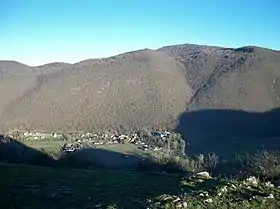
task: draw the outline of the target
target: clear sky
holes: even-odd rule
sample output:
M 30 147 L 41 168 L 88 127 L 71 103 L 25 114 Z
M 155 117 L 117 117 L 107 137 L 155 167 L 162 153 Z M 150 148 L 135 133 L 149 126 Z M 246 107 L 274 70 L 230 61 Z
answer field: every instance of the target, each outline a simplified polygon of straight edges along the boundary
M 229 47 L 237 47 L 247 45 L 256 45 L 280 50 L 280 0 L 74 0 L 0 0 L 0 60 L 15 60 L 31 65 L 44 64 L 50 62 L 61 61 L 73 63 L 84 59 L 104 57 L 132 50 L 147 48 L 155 49 L 167 45 L 188 43 L 197 44 L 215 45 Z

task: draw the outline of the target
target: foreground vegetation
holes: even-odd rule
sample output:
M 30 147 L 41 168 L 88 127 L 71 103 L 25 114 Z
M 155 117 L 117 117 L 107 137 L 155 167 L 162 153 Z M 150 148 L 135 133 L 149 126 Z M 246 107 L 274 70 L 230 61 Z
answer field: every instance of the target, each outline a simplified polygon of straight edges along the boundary
M 1 208 L 280 208 L 280 189 L 259 183 L 255 186 L 253 182 L 247 181 L 212 178 L 208 179 L 203 177 L 194 177 L 178 174 L 164 174 L 148 172 L 120 172 L 104 170 L 84 170 L 49 168 L 21 165 L 0 164 L 0 196 Z
M 85 146 L 76 150 L 64 152 L 62 148 L 63 140 L 19 141 L 6 136 L 0 137 L 0 184 L 0 203 L 2 208 L 280 208 L 280 152 L 276 150 L 261 150 L 250 153 L 237 155 L 231 159 L 222 159 L 213 152 L 207 155 L 189 156 L 182 153 L 183 146 L 177 146 L 181 139 L 180 135 L 176 134 L 166 140 L 167 146 L 162 145 L 163 149 L 159 152 L 143 151 L 133 143 L 104 144 L 97 147 Z M 157 143 L 163 143 L 150 137 L 146 139 L 146 144 Z M 89 141 L 77 139 L 72 142 L 81 145 Z

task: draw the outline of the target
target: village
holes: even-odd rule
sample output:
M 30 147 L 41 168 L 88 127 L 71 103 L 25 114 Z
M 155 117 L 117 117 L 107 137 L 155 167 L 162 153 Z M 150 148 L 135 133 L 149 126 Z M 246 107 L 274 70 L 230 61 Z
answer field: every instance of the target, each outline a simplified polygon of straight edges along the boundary
M 28 142 L 29 141 L 63 141 L 63 146 L 61 147 L 61 151 L 66 152 L 73 152 L 80 149 L 85 148 L 94 148 L 98 149 L 105 145 L 124 144 L 133 144 L 137 146 L 137 148 L 143 151 L 154 151 L 154 152 L 162 150 L 164 148 L 155 142 L 160 141 L 164 141 L 173 134 L 167 131 L 160 131 L 152 132 L 148 135 L 144 135 L 139 133 L 135 133 L 130 135 L 106 133 L 77 133 L 67 134 L 51 133 L 29 132 L 22 132 L 16 131 L 18 132 L 11 133 L 9 136 L 15 139 Z

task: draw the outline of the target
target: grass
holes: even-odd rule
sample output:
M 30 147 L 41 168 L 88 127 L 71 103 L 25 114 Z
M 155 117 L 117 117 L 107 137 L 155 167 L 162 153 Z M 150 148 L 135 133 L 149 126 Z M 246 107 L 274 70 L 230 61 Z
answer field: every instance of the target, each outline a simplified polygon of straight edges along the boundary
M 1 165 L 0 180 L 1 178 L 0 196 L 1 208 L 99 208 L 96 206 L 100 205 L 100 209 L 115 205 L 119 208 L 144 208 L 146 199 L 155 197 L 162 193 L 176 192 L 178 189 L 178 183 L 181 176 L 174 175 L 168 179 L 164 176 L 148 175 L 144 173 L 122 172 L 100 171 L 72 170 L 43 168 L 27 166 L 19 166 Z
M 106 152 L 100 152 L 98 153 L 102 153 L 106 156 L 104 157 L 99 157 L 102 162 L 106 164 L 107 160 L 108 162 L 108 157 L 111 158 L 113 157 L 111 155 L 107 155 L 111 153 L 117 153 L 114 155 L 119 157 L 122 156 L 117 154 L 128 154 L 134 156 L 135 156 L 140 159 L 140 158 L 149 156 L 151 153 L 151 151 L 144 151 L 138 148 L 137 145 L 129 143 L 130 144 L 112 144 L 98 145 L 98 150 L 103 150 Z M 54 158 L 57 159 L 60 155 L 60 150 L 61 146 L 66 142 L 64 141 L 42 141 L 36 140 L 38 141 L 28 141 L 22 142 L 27 146 L 36 149 L 40 151 L 48 154 Z M 112 161 L 116 160 L 116 158 L 114 159 L 110 159 L 110 161 Z M 121 162 L 122 161 L 124 159 L 120 158 Z
M 148 151 L 144 151 L 139 149 L 136 145 L 130 143 L 128 144 L 117 144 L 103 145 L 99 145 L 98 147 L 105 150 L 112 151 L 120 153 L 127 153 L 139 155 L 143 156 L 148 153 Z
M 48 141 L 40 140 L 32 140 L 28 141 L 23 141 L 23 143 L 29 147 L 37 149 L 42 149 L 40 148 L 49 149 L 56 149 L 61 147 L 65 142 L 66 141 L 58 140 L 52 140 Z
M 119 153 L 128 153 L 140 155 L 146 155 L 144 154 L 148 152 L 146 151 L 141 150 L 134 144 L 129 143 L 127 144 L 112 144 L 98 145 L 98 148 Z M 43 148 L 43 149 L 52 150 L 56 150 L 60 148 L 65 142 L 66 141 L 60 140 L 55 140 L 57 141 L 52 140 L 48 141 L 32 140 L 28 141 L 23 141 L 24 144 L 29 147 L 39 150 Z
M 139 172 L 122 172 L 98 170 L 55 169 L 49 168 L 18 165 L 0 164 L 0 198 L 1 208 L 109 208 L 175 208 L 179 204 L 174 200 L 178 197 L 188 204 L 188 208 L 280 208 L 280 190 L 276 188 L 267 188 L 263 186 L 253 187 L 248 187 L 239 180 L 225 179 L 205 179 L 189 178 L 185 176 L 177 174 L 163 174 Z M 265 199 L 269 194 L 273 194 L 275 199 Z M 206 203 L 207 199 L 212 199 L 213 203 Z M 224 187 L 227 187 L 227 192 L 221 192 Z M 199 195 L 202 193 L 207 195 Z

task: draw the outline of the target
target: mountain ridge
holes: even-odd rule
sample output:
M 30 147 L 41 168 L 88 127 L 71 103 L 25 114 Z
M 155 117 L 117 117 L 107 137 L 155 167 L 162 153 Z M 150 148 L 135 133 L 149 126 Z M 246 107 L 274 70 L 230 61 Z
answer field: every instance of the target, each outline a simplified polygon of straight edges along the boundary
M 128 131 L 138 129 L 174 129 L 178 124 L 179 117 L 187 111 L 216 108 L 237 109 L 248 111 L 266 111 L 280 106 L 280 55 L 278 51 L 254 46 L 249 46 L 234 48 L 188 44 L 161 47 L 155 50 L 149 49 L 144 49 L 123 53 L 106 58 L 84 60 L 73 64 L 56 62 L 34 67 L 17 67 L 17 71 L 25 69 L 29 72 L 17 77 L 23 84 L 18 86 L 16 82 L 11 82 L 15 77 L 11 76 L 2 83 L 4 90 L 0 91 L 0 97 L 5 98 L 5 102 L 0 102 L 0 129 L 20 128 L 25 129 L 41 129 L 49 131 L 92 131 L 117 130 L 124 129 Z M 20 93 L 10 95 L 6 93 L 11 89 Z M 3 61 L 0 61 L 0 73 L 3 68 Z M 15 69 L 12 65 L 11 71 Z M 29 83 L 24 81 L 29 79 Z
M 222 46 L 212 45 L 194 44 L 186 43 L 184 44 L 179 44 L 169 45 L 161 47 L 154 49 L 146 48 L 138 49 L 126 52 L 118 53 L 120 54 L 111 55 L 106 57 L 96 58 L 90 58 L 79 61 L 72 63 L 60 61 L 58 63 L 57 61 L 51 62 L 46 63 L 38 65 L 34 65 L 34 66 L 23 63 L 25 62 L 20 62 L 15 60 L 11 60 L 7 59 L 3 60 L 0 59 L 0 62 L 12 62 L 24 65 L 28 67 L 34 68 L 41 67 L 49 65 L 56 65 L 63 64 L 74 65 L 84 61 L 91 60 L 99 60 L 106 59 L 129 53 L 135 52 L 148 50 L 155 51 L 159 51 L 169 47 L 181 47 L 185 46 L 192 47 L 190 46 L 197 47 L 205 47 L 216 48 L 226 50 L 235 50 L 239 51 L 240 49 L 247 48 L 259 49 L 268 50 L 280 53 L 280 50 L 269 48 L 264 47 L 256 45 L 248 45 L 237 47 L 228 47 Z

